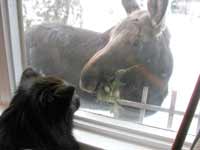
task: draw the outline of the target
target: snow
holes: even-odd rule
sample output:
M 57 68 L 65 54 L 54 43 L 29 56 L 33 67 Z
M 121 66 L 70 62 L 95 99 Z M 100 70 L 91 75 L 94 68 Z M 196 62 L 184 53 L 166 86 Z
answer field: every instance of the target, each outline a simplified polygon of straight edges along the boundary
M 171 35 L 171 43 L 170 47 L 174 58 L 174 67 L 172 76 L 169 83 L 169 91 L 176 90 L 178 94 L 177 95 L 176 107 L 175 108 L 176 110 L 185 111 L 189 102 L 190 97 L 194 88 L 194 86 L 200 73 L 200 50 L 199 52 L 200 47 L 199 40 L 198 36 L 200 35 L 200 18 L 178 14 L 168 14 L 166 22 L 169 28 Z M 163 126 L 167 124 L 159 119 L 164 118 L 162 113 L 159 112 L 153 116 L 145 119 L 145 124 L 151 124 L 155 126 Z M 182 119 L 182 116 L 175 115 L 173 126 L 172 129 L 177 130 L 179 126 Z M 192 125 L 190 129 L 190 133 L 195 134 L 197 125 L 197 119 L 194 119 Z M 163 101 L 162 107 L 168 107 L 169 109 L 170 103 L 170 93 L 167 98 Z M 200 113 L 200 108 L 198 105 L 197 113 Z

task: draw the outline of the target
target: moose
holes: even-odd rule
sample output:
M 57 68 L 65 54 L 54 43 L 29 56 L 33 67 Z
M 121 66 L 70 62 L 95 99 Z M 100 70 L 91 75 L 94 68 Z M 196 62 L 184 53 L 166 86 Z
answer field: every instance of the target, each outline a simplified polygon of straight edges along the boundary
M 120 98 L 136 102 L 141 102 L 142 93 L 143 87 L 148 87 L 148 96 L 147 103 L 155 105 L 161 105 L 168 92 L 168 82 L 172 73 L 173 67 L 173 58 L 169 47 L 170 41 L 170 36 L 167 28 L 164 22 L 168 3 L 168 0 L 148 0 L 147 11 L 141 9 L 135 0 L 122 0 L 122 4 L 127 13 L 127 17 L 118 24 L 103 33 L 99 33 L 87 30 L 64 25 L 54 24 L 44 24 L 33 27 L 25 33 L 28 64 L 37 70 L 47 74 L 59 76 L 74 85 L 78 88 L 78 94 L 82 97 L 90 95 L 96 96 L 100 93 L 102 95 L 109 91 L 114 80 L 115 81 L 120 80 L 120 84 L 117 88 L 120 94 L 117 94 Z

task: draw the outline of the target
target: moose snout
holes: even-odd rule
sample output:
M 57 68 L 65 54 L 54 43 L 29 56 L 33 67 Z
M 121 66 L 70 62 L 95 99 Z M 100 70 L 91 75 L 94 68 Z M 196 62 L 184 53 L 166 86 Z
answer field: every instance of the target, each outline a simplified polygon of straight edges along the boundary
M 81 89 L 85 91 L 90 93 L 94 93 L 97 90 L 99 81 L 99 74 L 97 70 L 92 67 L 88 68 L 86 67 L 82 70 L 81 75 L 79 85 Z
M 98 85 L 98 81 L 94 76 L 87 74 L 88 75 L 84 74 L 81 76 L 80 82 L 79 85 L 80 83 L 80 88 L 85 91 L 90 93 L 94 93 L 96 90 Z

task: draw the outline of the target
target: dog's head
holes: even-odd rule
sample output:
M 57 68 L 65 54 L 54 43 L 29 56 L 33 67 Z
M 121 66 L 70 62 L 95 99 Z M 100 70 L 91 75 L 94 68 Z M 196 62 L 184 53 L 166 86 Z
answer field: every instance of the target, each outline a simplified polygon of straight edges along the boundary
M 26 115 L 30 115 L 30 117 L 39 118 L 43 118 L 40 120 L 44 120 L 50 123 L 58 122 L 64 119 L 68 121 L 73 118 L 72 117 L 73 113 L 79 108 L 80 104 L 78 96 L 75 95 L 75 88 L 67 83 L 65 81 L 58 78 L 49 76 L 45 76 L 35 71 L 31 68 L 28 68 L 23 72 L 19 86 L 15 96 L 11 102 L 11 106 L 14 105 L 14 107 L 19 107 L 19 109 L 23 110 L 25 116 Z
M 30 68 L 28 68 L 23 72 L 19 86 L 11 102 L 9 107 L 4 111 L 0 119 L 0 147 L 1 145 L 1 140 L 4 140 L 4 145 L 14 147 L 44 147 L 47 149 L 52 146 L 58 146 L 69 147 L 77 144 L 66 142 L 69 138 L 73 139 L 71 135 L 72 135 L 72 125 L 73 113 L 79 108 L 80 104 L 78 96 L 75 95 L 75 88 L 64 81 L 58 78 L 49 76 L 45 76 L 37 72 Z M 5 136 L 6 137 L 9 137 L 9 140 L 5 141 Z

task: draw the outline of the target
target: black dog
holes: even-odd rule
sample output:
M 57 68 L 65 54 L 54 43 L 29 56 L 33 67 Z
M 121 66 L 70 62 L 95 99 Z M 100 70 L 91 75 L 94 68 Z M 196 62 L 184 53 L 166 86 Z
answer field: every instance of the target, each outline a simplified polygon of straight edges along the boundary
M 4 111 L 0 119 L 0 150 L 23 150 L 27 149 L 32 150 L 78 150 L 79 146 L 72 134 L 73 120 L 73 114 L 79 107 L 80 103 L 78 97 L 74 96 L 74 87 L 69 85 L 62 80 L 54 77 L 46 77 L 36 72 L 33 69 L 29 68 L 24 71 L 17 91 L 11 102 L 9 107 Z

